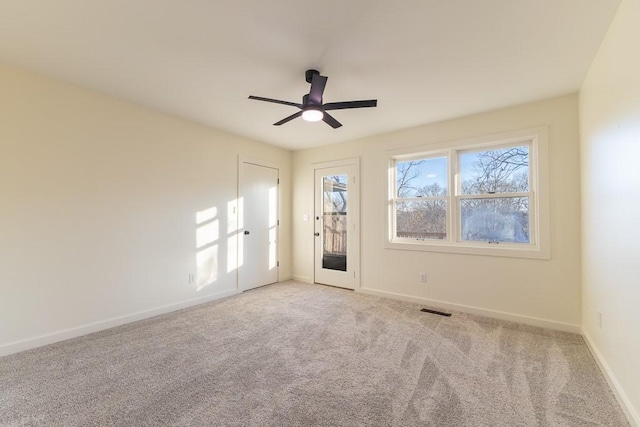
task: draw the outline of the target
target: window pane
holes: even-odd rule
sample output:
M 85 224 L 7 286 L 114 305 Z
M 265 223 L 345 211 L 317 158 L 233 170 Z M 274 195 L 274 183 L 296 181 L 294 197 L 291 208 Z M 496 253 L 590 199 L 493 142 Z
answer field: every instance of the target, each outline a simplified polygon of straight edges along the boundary
M 461 180 L 461 194 L 465 195 L 474 194 L 487 194 L 517 192 L 529 192 L 529 146 L 523 146 L 504 148 L 484 151 L 464 152 L 459 155 Z
M 396 181 L 397 197 L 414 197 L 447 196 L 447 157 L 436 157 L 431 158 L 407 161 L 400 161 L 396 162 Z
M 447 204 L 447 200 L 421 200 L 419 201 L 410 201 L 398 202 L 396 205 L 396 236 L 401 238 L 422 239 L 446 239 L 446 224 Z
M 466 241 L 500 242 L 519 243 L 529 243 L 529 197 L 515 197 L 511 198 L 461 199 L 461 219 L 462 231 L 461 240 Z

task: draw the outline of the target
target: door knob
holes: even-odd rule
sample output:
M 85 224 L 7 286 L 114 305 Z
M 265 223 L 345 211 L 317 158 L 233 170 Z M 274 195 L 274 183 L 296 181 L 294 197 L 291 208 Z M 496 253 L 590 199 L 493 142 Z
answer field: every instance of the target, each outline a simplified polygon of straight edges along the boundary
M 248 235 L 251 233 L 247 230 L 245 230 L 244 233 L 244 235 Z
M 313 234 L 316 236 L 320 236 L 320 234 L 321 233 L 317 232 Z

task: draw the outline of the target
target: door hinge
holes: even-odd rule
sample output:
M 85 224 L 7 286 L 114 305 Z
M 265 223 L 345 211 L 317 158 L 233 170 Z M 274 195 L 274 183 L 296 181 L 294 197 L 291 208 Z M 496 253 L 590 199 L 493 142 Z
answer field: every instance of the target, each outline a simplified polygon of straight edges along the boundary
M 277 267 L 279 267 L 279 261 L 277 261 Z
M 278 219 L 277 221 L 277 225 L 279 226 L 280 225 L 280 221 Z
M 353 274 L 354 280 L 356 277 L 356 273 L 354 270 Z
M 280 184 L 280 180 L 278 177 L 277 182 L 278 186 Z

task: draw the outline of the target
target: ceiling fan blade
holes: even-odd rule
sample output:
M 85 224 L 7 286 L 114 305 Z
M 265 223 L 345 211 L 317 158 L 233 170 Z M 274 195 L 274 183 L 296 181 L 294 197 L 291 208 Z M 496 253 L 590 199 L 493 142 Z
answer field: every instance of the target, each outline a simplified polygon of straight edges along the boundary
M 301 104 L 285 101 L 268 98 L 253 96 L 249 96 L 248 99 L 249 99 L 268 102 L 286 105 L 298 107 L 296 108 L 302 108 Z
M 323 94 L 326 84 L 328 78 L 324 76 L 317 74 L 313 74 L 309 96 L 310 103 L 317 105 L 322 105 L 322 98 Z
M 301 116 L 302 115 L 302 111 L 299 111 L 275 123 L 274 122 L 274 126 L 279 126 L 288 122 L 292 120 Z
M 337 121 L 334 117 L 329 114 L 325 112 L 323 117 L 323 121 L 328 124 L 333 128 L 335 129 L 341 127 L 342 125 L 341 123 Z
M 323 106 L 324 110 L 328 110 L 349 109 L 357 108 L 376 107 L 377 105 L 377 100 L 364 100 L 360 101 L 354 101 L 340 102 L 328 103 Z

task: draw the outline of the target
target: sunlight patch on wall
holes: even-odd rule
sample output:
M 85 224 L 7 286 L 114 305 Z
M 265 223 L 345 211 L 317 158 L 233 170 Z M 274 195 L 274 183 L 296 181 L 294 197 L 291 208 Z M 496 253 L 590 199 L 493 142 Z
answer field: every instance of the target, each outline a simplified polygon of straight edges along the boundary
M 227 203 L 227 233 L 233 233 L 238 230 L 238 226 L 237 209 L 238 199 L 234 199 Z
M 217 207 L 212 207 L 196 213 L 196 246 L 198 250 L 196 254 L 196 265 L 197 269 L 196 290 L 199 291 L 217 281 L 218 277 L 219 251 L 217 242 L 219 238 L 220 230 L 220 221 L 216 218 L 218 214 Z
M 237 224 L 237 230 L 241 230 L 244 226 L 244 222 L 243 218 L 244 214 L 244 198 L 240 197 L 237 202 L 237 209 L 238 213 Z
M 201 211 L 197 212 L 196 215 L 196 222 L 197 224 L 201 224 L 214 218 L 217 216 L 217 207 L 211 207 L 211 208 Z
M 198 227 L 196 231 L 196 244 L 197 248 L 201 248 L 214 242 L 218 240 L 219 236 L 219 221 L 218 219 Z
M 238 269 L 243 266 L 244 243 L 244 236 L 240 234 L 239 233 L 236 240 L 237 244 L 237 267 Z
M 236 237 L 237 245 L 237 264 L 236 268 L 240 268 L 243 264 L 243 260 L 244 248 L 243 244 L 244 210 L 244 198 L 240 197 L 237 202 L 237 213 L 238 211 L 237 220 Z
M 238 237 L 237 238 L 238 229 L 237 208 L 238 200 L 235 199 L 227 203 L 227 235 L 228 233 L 227 242 L 227 274 L 237 269 L 238 265 L 238 247 L 237 243 Z
M 272 186 L 269 190 L 269 227 L 273 227 L 277 225 L 277 188 Z
M 277 267 L 277 213 L 278 209 L 277 202 L 277 187 L 271 187 L 269 190 L 269 216 L 268 220 L 269 230 L 269 271 Z
M 276 227 L 271 227 L 269 230 L 269 270 L 276 268 L 277 264 L 277 250 L 276 239 L 277 231 Z
M 215 245 L 199 251 L 196 256 L 197 268 L 197 290 L 199 291 L 215 282 L 218 278 L 218 245 Z

